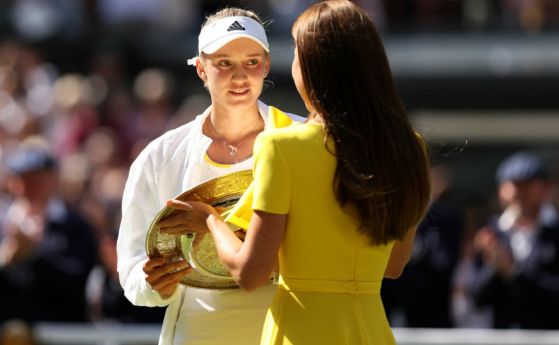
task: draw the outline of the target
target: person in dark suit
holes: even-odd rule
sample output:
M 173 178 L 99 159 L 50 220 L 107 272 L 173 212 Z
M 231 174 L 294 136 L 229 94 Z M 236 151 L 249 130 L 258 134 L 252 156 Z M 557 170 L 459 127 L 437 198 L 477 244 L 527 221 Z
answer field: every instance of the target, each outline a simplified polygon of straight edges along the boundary
M 552 187 L 549 172 L 540 158 L 530 153 L 521 152 L 511 156 L 501 163 L 496 174 L 499 187 L 499 194 L 505 207 L 503 212 L 493 219 L 475 235 L 473 245 L 476 254 L 468 290 L 475 304 L 480 307 L 489 306 L 493 314 L 493 328 L 549 329 L 559 329 L 559 319 L 556 314 L 559 307 L 559 218 L 556 209 L 551 205 Z
M 8 175 L 7 188 L 13 199 L 6 216 L 0 223 L 0 306 L 0 324 L 11 319 L 18 319 L 31 323 L 38 321 L 54 321 L 77 322 L 86 321 L 85 283 L 88 275 L 97 260 L 96 240 L 91 227 L 80 214 L 56 197 L 57 165 L 55 159 L 42 147 L 29 146 L 21 148 L 8 158 L 6 166 Z

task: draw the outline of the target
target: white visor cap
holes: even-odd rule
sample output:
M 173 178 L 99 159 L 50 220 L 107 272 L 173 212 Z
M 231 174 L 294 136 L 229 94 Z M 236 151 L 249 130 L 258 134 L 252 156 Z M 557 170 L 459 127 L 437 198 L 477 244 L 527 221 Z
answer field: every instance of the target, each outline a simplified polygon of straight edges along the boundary
M 243 38 L 247 38 L 252 40 L 259 44 L 269 53 L 269 46 L 266 34 L 263 26 L 257 21 L 251 18 L 243 16 L 233 16 L 220 19 L 209 25 L 203 28 L 198 38 L 198 56 L 203 52 L 207 54 L 212 54 L 228 43 L 236 39 Z M 197 58 L 188 59 L 189 64 L 194 65 Z

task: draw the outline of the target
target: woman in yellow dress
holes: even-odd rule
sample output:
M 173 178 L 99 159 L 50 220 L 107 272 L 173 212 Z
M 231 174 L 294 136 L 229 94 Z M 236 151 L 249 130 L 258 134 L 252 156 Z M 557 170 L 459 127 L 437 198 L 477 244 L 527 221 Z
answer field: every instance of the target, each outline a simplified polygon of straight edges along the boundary
M 241 287 L 250 291 L 266 283 L 279 260 L 279 289 L 268 311 L 260 344 L 395 344 L 394 338 L 387 320 L 379 293 L 383 277 L 397 278 L 408 261 L 417 225 L 423 216 L 429 200 L 428 158 L 423 142 L 412 128 L 395 87 L 381 39 L 367 13 L 349 1 L 317 2 L 298 17 L 292 29 L 295 45 L 292 73 L 297 89 L 310 113 L 305 124 L 260 133 L 255 144 L 254 182 L 233 211 L 235 223 L 248 225 L 244 243 L 235 236 L 216 210 L 204 203 L 169 201 L 169 206 L 203 213 L 222 260 Z

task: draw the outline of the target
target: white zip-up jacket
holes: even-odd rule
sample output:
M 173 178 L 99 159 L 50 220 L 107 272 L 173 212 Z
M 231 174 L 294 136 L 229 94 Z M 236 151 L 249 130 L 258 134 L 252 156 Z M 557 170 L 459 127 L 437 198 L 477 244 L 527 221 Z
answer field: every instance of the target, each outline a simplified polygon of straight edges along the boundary
M 131 165 L 122 200 L 122 216 L 117 245 L 119 278 L 126 297 L 136 306 L 167 307 L 159 342 L 160 345 L 181 344 L 235 344 L 250 345 L 259 343 L 261 329 L 265 314 L 276 288 L 271 284 L 251 293 L 238 289 L 227 290 L 201 289 L 179 285 L 171 297 L 164 299 L 146 283 L 143 265 L 147 257 L 145 243 L 147 232 L 152 221 L 156 215 L 165 205 L 166 201 L 199 184 L 215 177 L 240 170 L 248 170 L 252 168 L 252 158 L 238 164 L 209 169 L 206 152 L 213 140 L 202 134 L 202 125 L 210 112 L 211 106 L 191 122 L 169 131 L 153 141 L 145 148 Z M 284 113 L 259 101 L 258 106 L 266 128 L 282 127 L 290 124 L 291 120 L 302 121 L 302 117 Z

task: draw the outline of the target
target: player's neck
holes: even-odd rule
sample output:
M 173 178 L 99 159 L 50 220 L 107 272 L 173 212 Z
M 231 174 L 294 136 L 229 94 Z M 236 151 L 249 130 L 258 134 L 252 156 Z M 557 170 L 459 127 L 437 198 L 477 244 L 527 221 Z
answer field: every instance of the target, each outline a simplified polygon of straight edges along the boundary
M 256 104 L 253 107 L 243 108 L 225 109 L 218 106 L 213 106 L 208 121 L 210 121 L 209 126 L 205 128 L 211 128 L 215 134 L 219 135 L 220 139 L 230 142 L 237 142 L 239 139 L 256 130 L 263 129 L 264 123 Z

